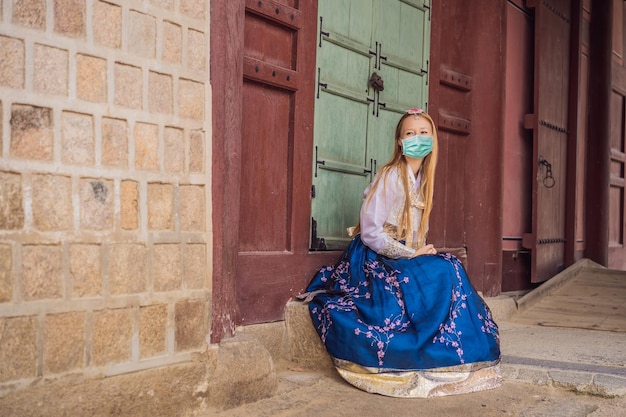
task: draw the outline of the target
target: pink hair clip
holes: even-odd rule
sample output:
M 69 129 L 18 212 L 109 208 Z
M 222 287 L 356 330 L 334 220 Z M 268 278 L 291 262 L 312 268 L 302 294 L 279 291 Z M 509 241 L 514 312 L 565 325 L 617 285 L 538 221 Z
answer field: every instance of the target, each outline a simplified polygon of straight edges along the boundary
M 414 115 L 418 115 L 424 113 L 424 110 L 421 109 L 417 107 L 406 110 L 406 113 Z

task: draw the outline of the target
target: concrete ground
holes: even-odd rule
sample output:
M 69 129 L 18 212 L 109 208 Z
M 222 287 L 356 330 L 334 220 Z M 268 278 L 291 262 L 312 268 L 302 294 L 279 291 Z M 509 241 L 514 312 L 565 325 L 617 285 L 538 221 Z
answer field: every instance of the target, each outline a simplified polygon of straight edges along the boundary
M 343 381 L 320 351 L 319 339 L 310 338 L 306 306 L 296 304 L 287 307 L 287 329 L 294 328 L 300 352 L 290 352 L 295 361 L 276 361 L 278 388 L 274 396 L 227 410 L 210 409 L 196 415 L 220 417 L 278 417 L 299 416 L 304 417 L 435 416 L 606 417 L 626 417 L 626 333 L 562 327 L 548 327 L 536 324 L 519 323 L 520 306 L 532 309 L 532 304 L 566 284 L 571 277 L 588 270 L 589 265 L 583 264 L 566 272 L 563 276 L 553 278 L 550 284 L 518 300 L 510 298 L 487 299 L 500 328 L 501 338 L 503 385 L 497 389 L 469 394 L 428 399 L 398 399 L 363 392 Z M 322 364 L 317 367 L 298 359 L 308 357 Z M 625 304 L 626 300 L 619 299 L 616 304 Z M 625 272 L 623 283 L 626 287 Z

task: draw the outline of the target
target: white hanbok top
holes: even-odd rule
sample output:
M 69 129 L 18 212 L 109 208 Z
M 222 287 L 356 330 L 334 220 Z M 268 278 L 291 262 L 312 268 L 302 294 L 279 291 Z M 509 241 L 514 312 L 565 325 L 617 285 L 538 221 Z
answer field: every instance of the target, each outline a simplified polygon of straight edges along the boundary
M 397 232 L 402 216 L 405 198 L 405 194 L 401 180 L 399 168 L 388 171 L 384 178 L 380 178 L 380 182 L 370 199 L 368 199 L 372 184 L 376 182 L 377 178 L 365 189 L 362 207 L 360 213 L 361 238 L 364 244 L 381 255 L 396 259 L 413 257 L 418 245 L 416 237 L 417 231 L 425 205 L 420 194 L 421 169 L 416 179 L 412 170 L 408 165 L 405 175 L 409 176 L 409 186 L 411 202 L 411 217 L 410 221 L 413 231 L 412 242 L 409 246 L 397 240 Z

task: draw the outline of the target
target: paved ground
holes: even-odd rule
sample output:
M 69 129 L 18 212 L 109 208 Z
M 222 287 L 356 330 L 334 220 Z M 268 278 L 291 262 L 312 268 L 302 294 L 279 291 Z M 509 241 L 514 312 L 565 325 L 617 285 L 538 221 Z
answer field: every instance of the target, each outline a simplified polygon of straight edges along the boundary
M 576 393 L 562 388 L 508 380 L 498 389 L 471 394 L 425 399 L 400 399 L 365 393 L 347 384 L 336 374 L 331 375 L 286 369 L 280 372 L 280 379 L 278 391 L 273 397 L 233 409 L 220 412 L 211 409 L 204 415 L 218 417 L 318 417 L 322 416 L 335 417 L 368 417 L 373 416 L 390 417 L 413 416 L 482 416 L 559 417 L 613 417 L 626 416 L 626 397 L 608 398 Z

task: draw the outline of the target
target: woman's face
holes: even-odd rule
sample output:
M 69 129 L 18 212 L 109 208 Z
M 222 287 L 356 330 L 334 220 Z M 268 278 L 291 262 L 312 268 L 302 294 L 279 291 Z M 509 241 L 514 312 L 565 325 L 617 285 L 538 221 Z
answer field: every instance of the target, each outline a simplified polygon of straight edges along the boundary
M 433 134 L 431 124 L 427 118 L 416 116 L 408 116 L 402 123 L 398 145 L 401 146 L 401 141 L 408 138 L 418 135 L 423 136 L 432 136 Z

